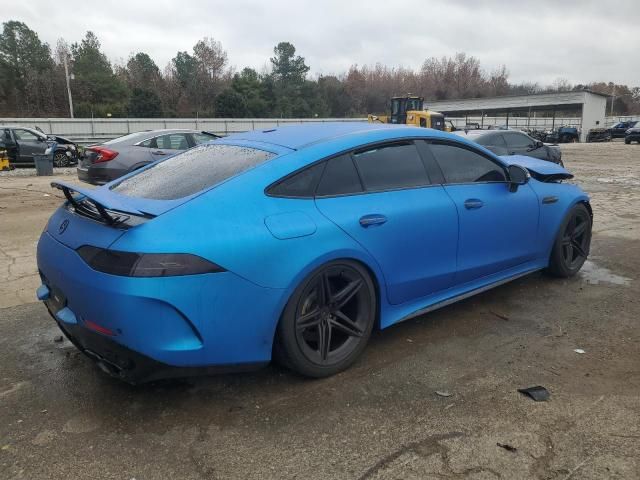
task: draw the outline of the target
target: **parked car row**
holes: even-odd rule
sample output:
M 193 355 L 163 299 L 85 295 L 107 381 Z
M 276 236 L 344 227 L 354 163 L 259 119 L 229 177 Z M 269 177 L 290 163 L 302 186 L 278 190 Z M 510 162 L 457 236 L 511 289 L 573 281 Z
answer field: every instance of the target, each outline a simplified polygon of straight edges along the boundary
M 79 156 L 78 146 L 70 140 L 64 137 L 56 135 L 48 135 L 38 130 L 24 127 L 10 126 L 0 126 L 0 146 L 6 150 L 12 166 L 34 166 L 34 156 L 44 154 L 47 149 L 54 144 L 56 145 L 53 161 L 55 167 L 66 167 L 77 163 Z
M 588 131 L 587 142 L 597 142 L 610 141 L 615 138 L 626 138 L 626 132 L 630 129 L 640 126 L 640 121 L 636 120 L 619 122 L 611 127 L 607 128 L 595 128 Z
M 625 144 L 629 144 L 633 141 L 638 141 L 636 142 L 640 143 L 640 122 L 636 122 L 635 126 L 630 128 L 626 130 L 624 139 L 625 143 Z

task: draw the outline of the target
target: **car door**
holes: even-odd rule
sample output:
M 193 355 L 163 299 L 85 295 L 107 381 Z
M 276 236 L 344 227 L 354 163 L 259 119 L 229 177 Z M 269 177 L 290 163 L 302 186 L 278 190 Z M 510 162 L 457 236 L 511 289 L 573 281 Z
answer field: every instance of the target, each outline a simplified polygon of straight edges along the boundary
M 48 146 L 46 142 L 43 138 L 28 130 L 18 128 L 13 130 L 18 149 L 19 161 L 21 163 L 27 163 L 31 164 L 34 163 L 34 154 L 43 154 Z
M 468 146 L 450 142 L 434 141 L 429 143 L 429 148 L 443 175 L 444 188 L 457 207 L 459 222 L 459 234 L 457 262 L 456 284 L 467 282 L 517 266 L 535 258 L 539 211 L 538 198 L 528 183 L 511 192 L 504 166 L 496 159 Z
M 155 137 L 154 141 L 150 145 L 150 153 L 154 161 L 162 159 L 185 150 L 190 147 L 189 141 L 187 133 L 172 133 Z
M 333 158 L 328 161 L 316 193 L 316 205 L 321 212 L 354 239 L 375 258 L 384 276 L 389 303 L 399 304 L 451 287 L 455 271 L 458 228 L 456 208 L 442 186 L 431 184 L 420 153 L 412 140 L 369 147 Z

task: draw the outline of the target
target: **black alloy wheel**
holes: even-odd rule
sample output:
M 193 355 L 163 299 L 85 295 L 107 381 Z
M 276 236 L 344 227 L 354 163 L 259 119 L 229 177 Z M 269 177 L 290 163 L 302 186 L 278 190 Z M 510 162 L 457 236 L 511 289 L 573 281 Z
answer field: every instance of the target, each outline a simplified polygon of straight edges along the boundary
M 53 163 L 55 167 L 66 167 L 70 166 L 71 163 L 69 158 L 64 151 L 57 151 L 54 155 Z
M 376 302 L 373 284 L 368 273 L 360 264 L 350 261 L 337 261 L 324 266 L 309 276 L 297 290 L 288 304 L 278 328 L 278 334 L 276 356 L 292 369 L 307 376 L 320 377 L 331 375 L 349 366 L 357 357 L 365 346 L 371 333 L 376 315 Z
M 592 228 L 592 219 L 590 214 L 585 205 L 580 203 L 574 206 L 565 219 L 561 227 L 552 251 L 548 271 L 556 276 L 567 277 L 575 275 L 580 269 L 588 257 L 590 248 Z

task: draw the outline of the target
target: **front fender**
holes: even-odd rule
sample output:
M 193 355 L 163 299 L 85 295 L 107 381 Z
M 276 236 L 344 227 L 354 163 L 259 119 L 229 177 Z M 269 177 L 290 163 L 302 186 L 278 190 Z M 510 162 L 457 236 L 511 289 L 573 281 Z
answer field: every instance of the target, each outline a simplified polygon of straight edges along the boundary
M 555 240 L 562 222 L 568 213 L 576 204 L 581 202 L 586 204 L 592 214 L 590 198 L 579 186 L 565 183 L 544 183 L 532 179 L 530 183 L 533 189 L 539 197 L 540 205 L 539 242 L 538 257 L 548 261 Z M 556 202 L 548 203 L 543 200 L 557 198 Z

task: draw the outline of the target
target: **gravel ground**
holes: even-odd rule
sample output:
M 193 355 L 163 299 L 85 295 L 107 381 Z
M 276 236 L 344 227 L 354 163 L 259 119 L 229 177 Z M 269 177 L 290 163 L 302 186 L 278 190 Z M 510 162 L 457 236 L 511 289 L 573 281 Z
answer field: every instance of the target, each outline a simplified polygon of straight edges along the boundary
M 595 215 L 592 256 L 577 277 L 560 281 L 537 273 L 419 318 L 376 333 L 362 358 L 350 370 L 328 379 L 309 381 L 273 365 L 254 373 L 164 382 L 133 388 L 105 376 L 66 341 L 53 341 L 59 333 L 41 305 L 32 302 L 37 280 L 33 255 L 35 243 L 47 217 L 62 200 L 47 186 L 53 177 L 0 178 L 0 257 L 4 263 L 0 310 L 0 478 L 5 479 L 257 479 L 276 478 L 299 479 L 640 479 L 640 242 L 640 146 L 610 143 L 563 145 L 564 162 L 591 196 Z M 542 384 L 552 393 L 548 402 L 535 403 L 517 392 L 517 388 Z

